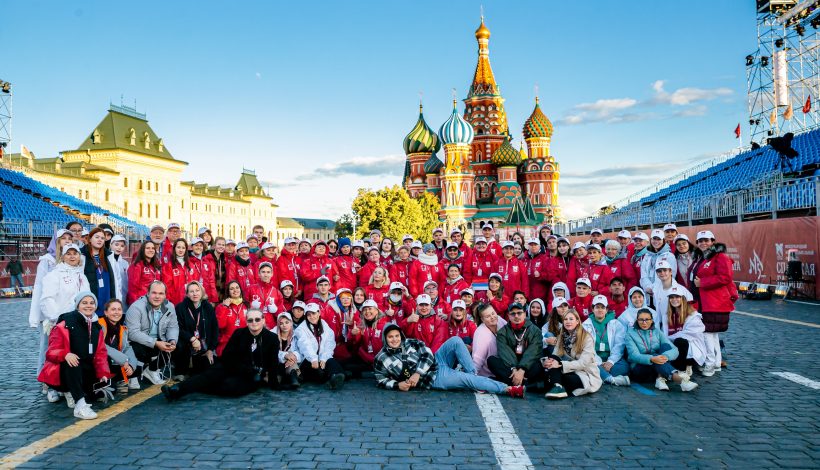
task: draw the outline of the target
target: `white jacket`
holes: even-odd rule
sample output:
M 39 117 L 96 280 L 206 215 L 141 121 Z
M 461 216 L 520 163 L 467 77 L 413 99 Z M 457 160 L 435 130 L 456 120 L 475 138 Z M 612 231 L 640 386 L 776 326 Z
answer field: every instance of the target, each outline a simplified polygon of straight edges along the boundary
M 279 362 L 283 364 L 286 362 L 285 355 L 290 352 L 296 356 L 296 365 L 299 366 L 304 359 L 304 355 L 300 352 L 299 347 L 299 343 L 297 335 L 295 330 L 294 330 L 289 349 L 284 351 L 280 350 L 278 354 Z M 278 326 L 273 328 L 272 332 L 278 337 Z M 281 346 L 281 339 L 280 344 Z
M 112 252 L 107 258 L 109 264 L 112 268 L 116 287 L 117 287 L 114 297 L 125 303 L 127 297 L 128 283 L 128 275 L 127 273 L 129 265 L 122 255 L 117 260 Z M 123 310 L 127 310 L 126 305 Z
M 54 256 L 47 253 L 39 258 L 33 290 L 29 316 L 29 325 L 33 328 L 38 328 L 44 319 L 41 308 L 40 300 L 42 296 L 42 283 L 47 274 L 51 272 L 57 266 L 57 262 Z
M 706 348 L 704 336 L 705 328 L 702 319 L 702 315 L 698 312 L 693 312 L 685 321 L 682 330 L 675 334 L 669 336 L 670 342 L 678 338 L 682 338 L 688 341 L 689 347 L 687 355 L 687 359 L 693 359 L 700 365 L 704 365 L 706 358 Z M 668 326 L 665 324 L 664 334 L 668 334 Z
M 647 292 L 653 288 L 656 278 L 656 263 L 662 259 L 668 262 L 672 271 L 672 279 L 676 278 L 677 270 L 677 262 L 673 253 L 668 250 L 668 245 L 665 246 L 660 253 L 646 252 L 641 261 L 640 270 L 640 287 Z
M 91 290 L 89 285 L 82 266 L 72 267 L 65 263 L 60 263 L 43 279 L 40 306 L 43 319 L 55 323 L 61 314 L 75 311 L 74 297 L 78 292 Z
M 313 334 L 308 328 L 308 321 L 306 320 L 295 330 L 295 334 L 298 344 L 298 348 L 305 360 L 309 362 L 317 361 L 325 361 L 333 357 L 334 351 L 336 346 L 334 330 L 321 318 L 323 333 L 321 337 L 321 344 L 318 344 Z
M 692 294 L 683 286 L 673 279 L 669 289 L 664 289 L 662 282 L 658 278 L 653 285 L 653 292 L 652 296 L 655 309 L 658 317 L 655 325 L 665 333 L 668 331 L 668 297 L 673 288 L 682 294 L 687 302 L 693 301 Z
M 562 373 L 575 372 L 581 380 L 583 384 L 583 388 L 576 389 L 571 393 L 575 396 L 596 392 L 601 387 L 602 383 L 598 366 L 595 359 L 597 355 L 594 351 L 594 338 L 588 335 L 584 345 L 583 350 L 580 356 L 575 357 L 573 351 L 565 352 L 562 358 Z
M 614 365 L 624 356 L 626 329 L 618 320 L 613 318 L 606 324 L 607 334 L 607 338 L 610 350 L 610 355 L 606 361 Z M 594 347 L 596 352 L 595 361 L 597 365 L 601 365 L 603 361 L 597 353 L 598 349 L 597 339 L 597 334 L 594 326 L 592 322 L 592 315 L 588 319 L 583 322 L 582 327 L 594 338 Z

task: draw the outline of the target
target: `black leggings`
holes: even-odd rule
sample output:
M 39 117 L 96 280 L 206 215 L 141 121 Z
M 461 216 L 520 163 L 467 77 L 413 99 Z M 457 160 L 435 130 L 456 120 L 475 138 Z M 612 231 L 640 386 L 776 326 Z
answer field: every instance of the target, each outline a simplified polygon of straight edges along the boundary
M 337 360 L 331 358 L 326 361 L 324 369 L 319 368 L 313 369 L 310 361 L 304 360 L 301 366 L 301 371 L 302 375 L 306 381 L 310 381 L 318 383 L 325 383 L 331 376 L 338 374 L 344 374 L 344 370 Z
M 506 363 L 497 356 L 489 356 L 487 359 L 487 366 L 498 381 L 502 382 L 508 385 L 513 384 L 510 377 L 511 371 L 511 365 Z M 535 361 L 525 372 L 524 376 L 526 384 L 531 384 L 543 381 L 546 377 L 545 370 L 539 361 Z
M 174 365 L 174 375 L 181 375 L 198 374 L 208 369 L 211 365 L 206 355 L 202 354 L 193 355 L 190 343 L 186 344 L 182 343 L 178 343 L 176 348 L 171 354 Z
M 545 387 L 548 390 L 557 385 L 562 385 L 568 394 L 572 394 L 573 390 L 584 388 L 584 385 L 580 377 L 574 372 L 564 373 L 562 367 L 545 370 L 546 374 Z M 560 358 L 552 354 L 550 357 L 556 361 L 560 361 Z
M 671 365 L 678 371 L 685 371 L 687 366 L 693 366 L 697 363 L 692 359 L 687 359 L 689 348 L 689 344 L 688 340 L 681 338 L 677 338 L 673 340 L 673 344 L 677 347 L 679 353 L 677 359 L 670 361 Z
M 265 383 L 255 382 L 251 379 L 233 375 L 228 375 L 220 363 L 209 368 L 200 374 L 194 375 L 178 384 L 180 397 L 192 393 L 204 393 L 228 397 L 239 397 L 255 391 Z M 270 379 L 276 381 L 275 376 Z
M 137 342 L 132 342 L 131 345 L 138 360 L 143 363 L 143 367 L 150 370 L 157 370 L 158 366 L 157 364 L 159 355 L 162 353 L 156 346 L 149 347 Z
M 93 385 L 98 382 L 93 364 L 90 359 L 86 360 L 80 360 L 78 367 L 70 367 L 66 362 L 60 363 L 60 373 L 61 387 L 57 390 L 62 391 L 69 391 L 75 402 L 83 398 L 87 398 L 87 402 L 93 401 Z

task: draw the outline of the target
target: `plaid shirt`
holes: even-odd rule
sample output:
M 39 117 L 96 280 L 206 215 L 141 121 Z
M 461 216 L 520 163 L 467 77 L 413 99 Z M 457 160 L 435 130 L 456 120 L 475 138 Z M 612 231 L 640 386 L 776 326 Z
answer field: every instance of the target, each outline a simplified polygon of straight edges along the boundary
M 400 349 L 391 349 L 385 345 L 375 358 L 374 363 L 374 371 L 378 387 L 389 389 L 398 389 L 398 384 L 417 372 L 420 376 L 418 386 L 429 389 L 435 377 L 437 368 L 435 357 L 432 352 L 422 341 L 414 339 L 404 339 Z

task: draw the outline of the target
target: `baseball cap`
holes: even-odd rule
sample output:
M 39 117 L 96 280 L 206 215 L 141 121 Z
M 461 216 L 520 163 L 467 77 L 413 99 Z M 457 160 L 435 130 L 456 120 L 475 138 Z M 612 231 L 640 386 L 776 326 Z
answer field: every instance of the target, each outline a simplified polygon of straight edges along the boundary
M 407 240 L 414 240 L 414 237 L 412 235 L 406 234 L 402 237 L 402 242 L 403 242 Z
M 598 228 L 593 228 L 591 232 L 589 233 L 594 234 L 601 234 L 602 236 L 603 232 L 602 229 Z
M 284 244 L 298 243 L 300 241 L 296 238 L 292 237 L 288 237 L 284 239 Z
M 293 305 L 291 310 L 294 308 L 301 308 L 304 310 L 306 309 L 306 305 L 303 301 L 299 300 L 296 300 Z
M 436 227 L 438 228 L 433 229 L 432 234 L 439 233 L 437 232 L 444 233 L 444 230 L 440 227 Z
M 315 303 L 310 303 L 305 306 L 305 311 L 308 312 L 312 312 L 317 313 L 321 310 L 320 309 L 319 305 Z
M 677 231 L 677 228 L 675 224 L 673 223 L 669 223 L 665 225 L 664 224 L 663 230 L 665 231 L 669 230 L 673 230 Z
M 606 296 L 602 295 L 598 295 L 593 298 L 592 305 L 602 304 L 605 307 L 609 306 L 608 305 L 608 300 Z
M 228 239 L 227 241 L 226 239 L 226 245 L 237 245 L 237 243 L 236 241 L 232 239 Z
M 459 245 L 454 242 L 448 242 L 446 246 L 446 250 L 447 249 L 453 248 L 458 249 Z
M 126 238 L 123 235 L 117 234 L 113 236 L 111 240 L 111 243 L 120 241 L 128 243 L 127 242 Z
M 434 285 L 434 286 L 438 287 L 437 281 L 429 280 L 425 282 L 423 286 L 424 289 L 430 285 Z
M 674 241 L 676 242 L 679 240 L 685 240 L 688 242 L 690 241 L 687 235 L 685 234 L 679 234 L 675 237 Z
M 260 251 L 264 251 L 266 249 L 273 248 L 276 246 L 272 243 L 270 242 L 266 242 L 260 246 Z
M 210 229 L 207 227 L 200 227 L 198 231 L 198 236 L 200 236 L 207 232 L 210 232 Z
M 378 309 L 378 306 L 374 299 L 368 299 L 364 301 L 362 305 L 362 309 L 367 308 L 365 307 L 370 307 Z
M 420 249 L 422 248 L 422 244 L 420 241 L 416 240 L 411 244 L 411 249 L 416 249 L 416 248 Z
M 320 284 L 322 282 L 330 282 L 329 278 L 326 276 L 319 276 L 316 281 L 316 285 Z
M 469 288 L 462 289 L 460 293 L 458 294 L 462 296 L 466 294 L 473 296 L 474 296 L 474 291 L 472 288 L 468 287 Z
M 455 227 L 451 229 L 450 234 L 451 236 L 456 233 L 463 234 L 462 230 L 460 228 L 456 227 Z
M 573 252 L 580 248 L 586 248 L 586 246 L 582 241 L 581 243 L 580 241 L 573 244 L 572 249 L 571 251 Z
M 193 237 L 190 242 L 191 247 L 192 246 L 198 243 L 204 243 L 203 239 L 199 237 Z
M 243 242 L 240 242 L 236 244 L 236 249 L 237 251 L 243 249 L 249 249 L 249 245 L 247 243 Z
M 659 229 L 653 229 L 651 233 L 651 238 L 658 238 L 662 239 L 664 238 L 664 234 L 663 230 Z
M 626 238 L 630 239 L 632 238 L 631 233 L 627 230 L 621 230 L 617 235 L 618 238 Z
M 255 235 L 251 233 L 246 236 L 246 241 L 253 239 L 257 239 L 256 235 Z
M 540 241 L 536 238 L 531 238 L 527 240 L 527 243 L 528 245 L 533 244 L 539 245 L 540 243 Z
M 156 230 L 160 230 L 164 232 L 165 232 L 165 228 L 161 225 L 152 225 L 149 231 L 152 232 Z
M 404 290 L 404 286 L 401 282 L 395 281 L 390 284 L 389 290 Z
M 474 240 L 474 244 L 483 243 L 487 243 L 487 239 L 485 237 L 481 236 L 477 236 Z
M 80 253 L 80 248 L 77 244 L 71 243 L 62 246 L 62 255 L 64 255 L 70 250 L 74 250 Z
M 488 276 L 488 280 L 494 278 L 498 279 L 501 282 L 503 282 L 503 277 L 498 273 L 492 273 Z
M 292 281 L 288 280 L 282 280 L 280 284 L 280 289 L 282 289 L 285 287 L 289 286 L 293 287 L 293 285 Z
M 706 230 L 707 231 L 700 231 L 697 233 L 696 240 L 707 239 L 715 239 L 715 238 L 714 234 L 710 231 Z
M 172 222 L 168 224 L 167 228 L 168 230 L 173 229 L 180 229 L 180 225 L 179 224 L 175 222 Z
M 591 282 L 588 278 L 584 277 L 577 279 L 576 284 L 576 285 L 581 284 L 583 284 L 591 288 Z
M 586 249 L 589 250 L 595 249 L 596 250 L 601 251 L 601 247 L 600 245 L 595 243 L 591 243 L 591 244 L 586 245 Z
M 649 237 L 646 233 L 642 232 L 638 232 L 633 236 L 633 240 L 639 239 L 645 241 L 649 241 Z
M 422 295 L 417 296 L 416 301 L 417 305 L 425 304 L 429 305 L 433 302 L 432 301 L 429 295 L 425 294 L 420 294 Z
M 552 308 L 556 308 L 562 305 L 563 304 L 568 304 L 568 301 L 563 297 L 558 296 L 560 297 L 555 297 L 552 302 Z
M 457 308 L 466 309 L 466 304 L 463 300 L 459 299 L 457 299 L 452 302 L 452 307 L 453 309 Z
M 509 240 L 505 240 L 500 243 L 502 249 L 507 247 L 514 248 L 514 242 L 513 242 Z
M 655 270 L 668 269 L 672 269 L 671 266 L 667 260 L 663 259 L 659 259 L 655 264 Z

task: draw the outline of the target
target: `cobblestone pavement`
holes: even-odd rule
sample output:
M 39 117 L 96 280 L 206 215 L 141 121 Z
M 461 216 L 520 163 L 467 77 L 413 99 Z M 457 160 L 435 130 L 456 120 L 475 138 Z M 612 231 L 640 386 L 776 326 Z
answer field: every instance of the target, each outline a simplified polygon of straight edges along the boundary
M 300 392 L 261 392 L 239 399 L 222 399 L 198 394 L 169 405 L 159 395 L 33 458 L 22 466 L 34 468 L 280 468 L 500 468 L 473 394 L 456 392 L 389 392 L 376 389 L 372 380 L 355 380 L 335 394 L 321 387 L 306 387 Z M 776 376 L 770 372 L 791 372 L 820 382 L 815 360 L 820 352 L 820 329 L 736 314 L 725 338 L 730 366 L 709 379 L 695 374 L 700 387 L 692 393 L 654 391 L 652 384 L 628 388 L 605 386 L 595 395 L 551 402 L 533 393 L 524 400 L 499 397 L 534 468 L 577 467 L 735 468 L 817 467 L 820 456 L 820 391 Z M 65 403 L 48 404 L 34 378 L 37 337 L 26 325 L 28 301 L 0 301 L 0 405 L 0 458 L 76 422 Z M 820 324 L 820 306 L 745 301 L 736 306 L 741 311 Z

